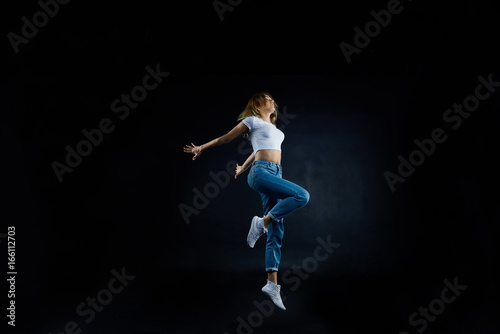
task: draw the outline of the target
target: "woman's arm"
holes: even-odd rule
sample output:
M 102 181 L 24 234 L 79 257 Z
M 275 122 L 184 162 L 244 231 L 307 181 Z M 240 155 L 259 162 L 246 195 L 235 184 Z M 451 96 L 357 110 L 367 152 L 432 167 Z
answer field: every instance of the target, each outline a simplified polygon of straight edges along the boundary
M 247 132 L 248 132 L 248 128 L 242 121 L 230 131 L 224 135 L 215 139 L 211 140 L 211 141 L 199 146 L 193 144 L 184 146 L 184 152 L 194 154 L 193 160 L 194 160 L 205 151 L 210 148 L 231 142 L 234 138 Z
M 239 175 L 248 169 L 254 161 L 255 159 L 255 154 L 253 151 L 252 153 L 246 160 L 242 166 L 236 165 L 235 178 L 236 179 L 238 175 Z

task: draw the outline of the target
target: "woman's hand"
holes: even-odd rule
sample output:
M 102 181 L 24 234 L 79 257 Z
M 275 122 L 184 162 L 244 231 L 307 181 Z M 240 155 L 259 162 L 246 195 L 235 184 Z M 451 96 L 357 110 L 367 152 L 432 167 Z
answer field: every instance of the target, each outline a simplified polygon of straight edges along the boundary
M 184 152 L 194 154 L 194 157 L 191 159 L 194 160 L 202 153 L 201 146 L 197 146 L 192 143 L 189 145 L 184 146 Z
M 241 174 L 248 169 L 251 164 L 255 161 L 255 155 L 253 151 L 252 153 L 241 166 L 237 164 L 236 165 L 235 174 L 235 178 L 236 180 L 237 176 Z
M 241 166 L 237 164 L 236 166 L 235 173 L 235 178 L 236 180 L 237 176 L 244 172 L 243 166 Z

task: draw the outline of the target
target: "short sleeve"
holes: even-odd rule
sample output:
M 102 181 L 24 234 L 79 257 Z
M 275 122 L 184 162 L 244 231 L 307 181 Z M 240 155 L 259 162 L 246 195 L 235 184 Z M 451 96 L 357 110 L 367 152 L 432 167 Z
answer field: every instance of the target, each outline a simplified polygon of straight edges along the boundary
M 254 123 L 254 116 L 250 116 L 252 117 L 248 117 L 242 120 L 242 121 L 248 128 L 250 133 L 250 131 L 252 131 Z

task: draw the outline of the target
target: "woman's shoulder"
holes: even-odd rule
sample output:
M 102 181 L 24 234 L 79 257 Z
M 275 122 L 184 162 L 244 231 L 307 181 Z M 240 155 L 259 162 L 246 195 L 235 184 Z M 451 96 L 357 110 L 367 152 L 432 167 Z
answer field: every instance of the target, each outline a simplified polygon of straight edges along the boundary
M 248 117 L 252 119 L 252 121 L 261 122 L 265 122 L 263 119 L 258 116 L 253 115 L 253 116 Z
M 251 132 L 254 129 L 255 125 L 255 116 L 250 116 L 246 117 L 241 120 L 243 124 L 245 124 L 249 129 Z
M 243 119 L 243 121 L 245 121 L 247 123 L 253 124 L 254 122 L 259 120 L 259 117 L 252 115 L 253 116 L 249 116 Z
M 247 117 L 246 117 L 240 120 L 244 122 L 249 122 L 253 123 L 254 119 L 255 121 L 255 116 L 249 116 Z

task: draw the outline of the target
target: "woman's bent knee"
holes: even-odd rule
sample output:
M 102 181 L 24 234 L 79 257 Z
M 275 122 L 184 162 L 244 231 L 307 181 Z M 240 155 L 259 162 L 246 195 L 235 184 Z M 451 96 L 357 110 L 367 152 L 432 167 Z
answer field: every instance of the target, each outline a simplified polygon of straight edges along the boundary
M 301 207 L 302 206 L 306 205 L 309 201 L 310 197 L 310 195 L 308 191 L 304 189 L 303 189 L 297 193 L 297 200 L 301 203 Z

